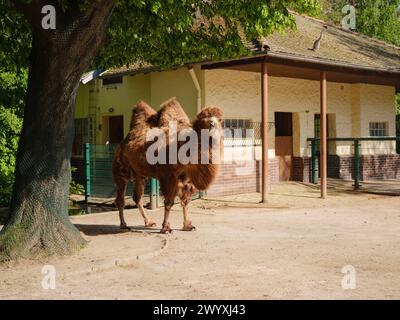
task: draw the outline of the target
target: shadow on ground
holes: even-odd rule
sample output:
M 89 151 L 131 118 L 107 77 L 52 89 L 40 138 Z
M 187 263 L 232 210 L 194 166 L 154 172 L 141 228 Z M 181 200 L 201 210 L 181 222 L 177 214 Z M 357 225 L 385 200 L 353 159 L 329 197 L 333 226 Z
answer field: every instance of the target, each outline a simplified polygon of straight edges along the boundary
M 129 226 L 130 230 L 126 230 L 120 229 L 120 227 L 116 225 L 109 225 L 89 224 L 75 224 L 79 231 L 83 232 L 85 235 L 90 236 L 108 235 L 128 233 L 131 232 L 137 232 L 144 233 L 142 232 L 151 233 L 159 233 L 159 229 L 155 228 L 149 228 L 142 226 Z

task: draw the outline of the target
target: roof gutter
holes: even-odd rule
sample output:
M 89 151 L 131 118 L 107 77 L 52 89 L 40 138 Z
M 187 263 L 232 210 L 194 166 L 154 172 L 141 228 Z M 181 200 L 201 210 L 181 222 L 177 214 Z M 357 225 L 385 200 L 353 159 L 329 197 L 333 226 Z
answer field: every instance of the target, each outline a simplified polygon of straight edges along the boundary
M 327 71 L 336 71 L 339 69 L 352 71 L 355 70 L 363 72 L 377 73 L 399 77 L 399 83 L 400 81 L 400 68 L 393 68 L 389 69 L 383 68 L 377 68 L 371 67 L 348 63 L 339 62 L 332 60 L 313 58 L 278 52 L 272 52 L 270 51 L 266 53 L 264 52 L 257 53 L 251 57 L 245 57 L 237 59 L 227 60 L 216 62 L 206 62 L 202 64 L 202 69 L 211 69 L 221 67 L 225 64 L 228 64 L 236 61 L 240 64 L 246 64 L 259 63 L 265 61 L 269 61 L 284 64 L 289 64 L 286 62 L 290 62 L 294 64 L 299 63 L 307 64 L 307 67 L 317 69 L 323 68 Z
M 381 68 L 377 68 L 348 63 L 344 63 L 331 60 L 303 57 L 295 55 L 283 53 L 279 53 L 269 52 L 264 56 L 268 58 L 268 57 L 287 60 L 307 63 L 316 64 L 322 66 L 337 68 L 353 69 L 356 70 L 369 72 L 380 73 L 387 73 L 396 75 L 400 75 L 400 69 L 390 68 L 391 69 Z
M 198 114 L 201 110 L 201 87 L 199 83 L 198 79 L 193 68 L 194 67 L 188 67 L 188 70 L 191 77 L 194 85 L 196 89 L 197 93 L 197 112 Z

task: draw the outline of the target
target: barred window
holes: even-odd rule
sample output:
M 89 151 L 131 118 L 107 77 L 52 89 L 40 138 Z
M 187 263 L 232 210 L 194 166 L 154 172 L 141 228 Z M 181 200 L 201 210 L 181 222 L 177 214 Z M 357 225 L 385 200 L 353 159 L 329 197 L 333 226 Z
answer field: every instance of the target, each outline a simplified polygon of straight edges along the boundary
M 224 119 L 223 124 L 224 129 L 230 129 L 231 131 L 232 137 L 234 137 L 235 131 L 235 129 L 241 129 L 242 131 L 242 138 L 246 138 L 246 129 L 253 129 L 253 124 L 251 120 L 249 119 Z
M 80 119 L 76 119 L 74 120 L 75 128 L 75 133 L 73 145 L 72 155 L 77 156 L 82 156 L 83 154 L 83 146 L 84 144 L 89 142 L 88 129 L 88 119 L 86 118 L 82 118 Z
M 370 122 L 369 125 L 369 136 L 372 137 L 381 137 L 388 136 L 388 123 L 386 122 Z

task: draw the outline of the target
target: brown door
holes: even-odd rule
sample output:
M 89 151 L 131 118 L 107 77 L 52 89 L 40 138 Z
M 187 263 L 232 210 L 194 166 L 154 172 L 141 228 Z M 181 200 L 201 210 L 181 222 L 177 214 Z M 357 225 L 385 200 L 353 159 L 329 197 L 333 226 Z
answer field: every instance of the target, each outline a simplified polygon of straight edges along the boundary
M 275 112 L 275 148 L 276 156 L 279 162 L 279 181 L 288 181 L 292 179 L 292 169 L 293 147 L 292 120 L 292 113 L 282 112 Z
M 121 142 L 123 139 L 123 116 L 110 116 L 109 119 L 109 143 L 111 144 L 115 144 Z

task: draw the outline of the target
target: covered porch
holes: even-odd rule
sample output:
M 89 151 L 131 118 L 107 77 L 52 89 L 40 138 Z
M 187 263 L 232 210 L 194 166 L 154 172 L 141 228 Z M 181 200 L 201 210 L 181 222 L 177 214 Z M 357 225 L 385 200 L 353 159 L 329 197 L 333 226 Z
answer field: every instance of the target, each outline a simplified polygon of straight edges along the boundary
M 400 83 L 398 74 L 387 70 L 337 63 L 320 59 L 302 58 L 295 56 L 269 53 L 261 56 L 237 60 L 203 64 L 202 68 L 205 72 L 205 100 L 207 105 L 216 101 L 224 101 L 227 119 L 249 117 L 261 121 L 261 144 L 259 152 L 259 168 L 257 168 L 256 179 L 260 179 L 261 202 L 268 202 L 269 182 L 279 180 L 300 180 L 299 175 L 308 175 L 308 171 L 313 170 L 311 161 L 312 153 L 310 139 L 318 137 L 318 166 L 320 178 L 320 197 L 327 197 L 328 155 L 343 155 L 354 150 L 351 144 L 331 143 L 328 139 L 340 137 L 356 138 L 370 136 L 368 125 L 372 123 L 387 123 L 386 136 L 396 138 L 394 100 L 395 89 Z M 396 153 L 396 141 L 381 141 L 375 152 L 392 155 L 394 166 L 400 166 L 400 159 Z M 225 102 L 221 90 L 232 97 Z M 219 86 L 217 82 L 209 79 L 218 79 L 225 84 Z M 234 87 L 232 91 L 227 90 L 228 85 Z

